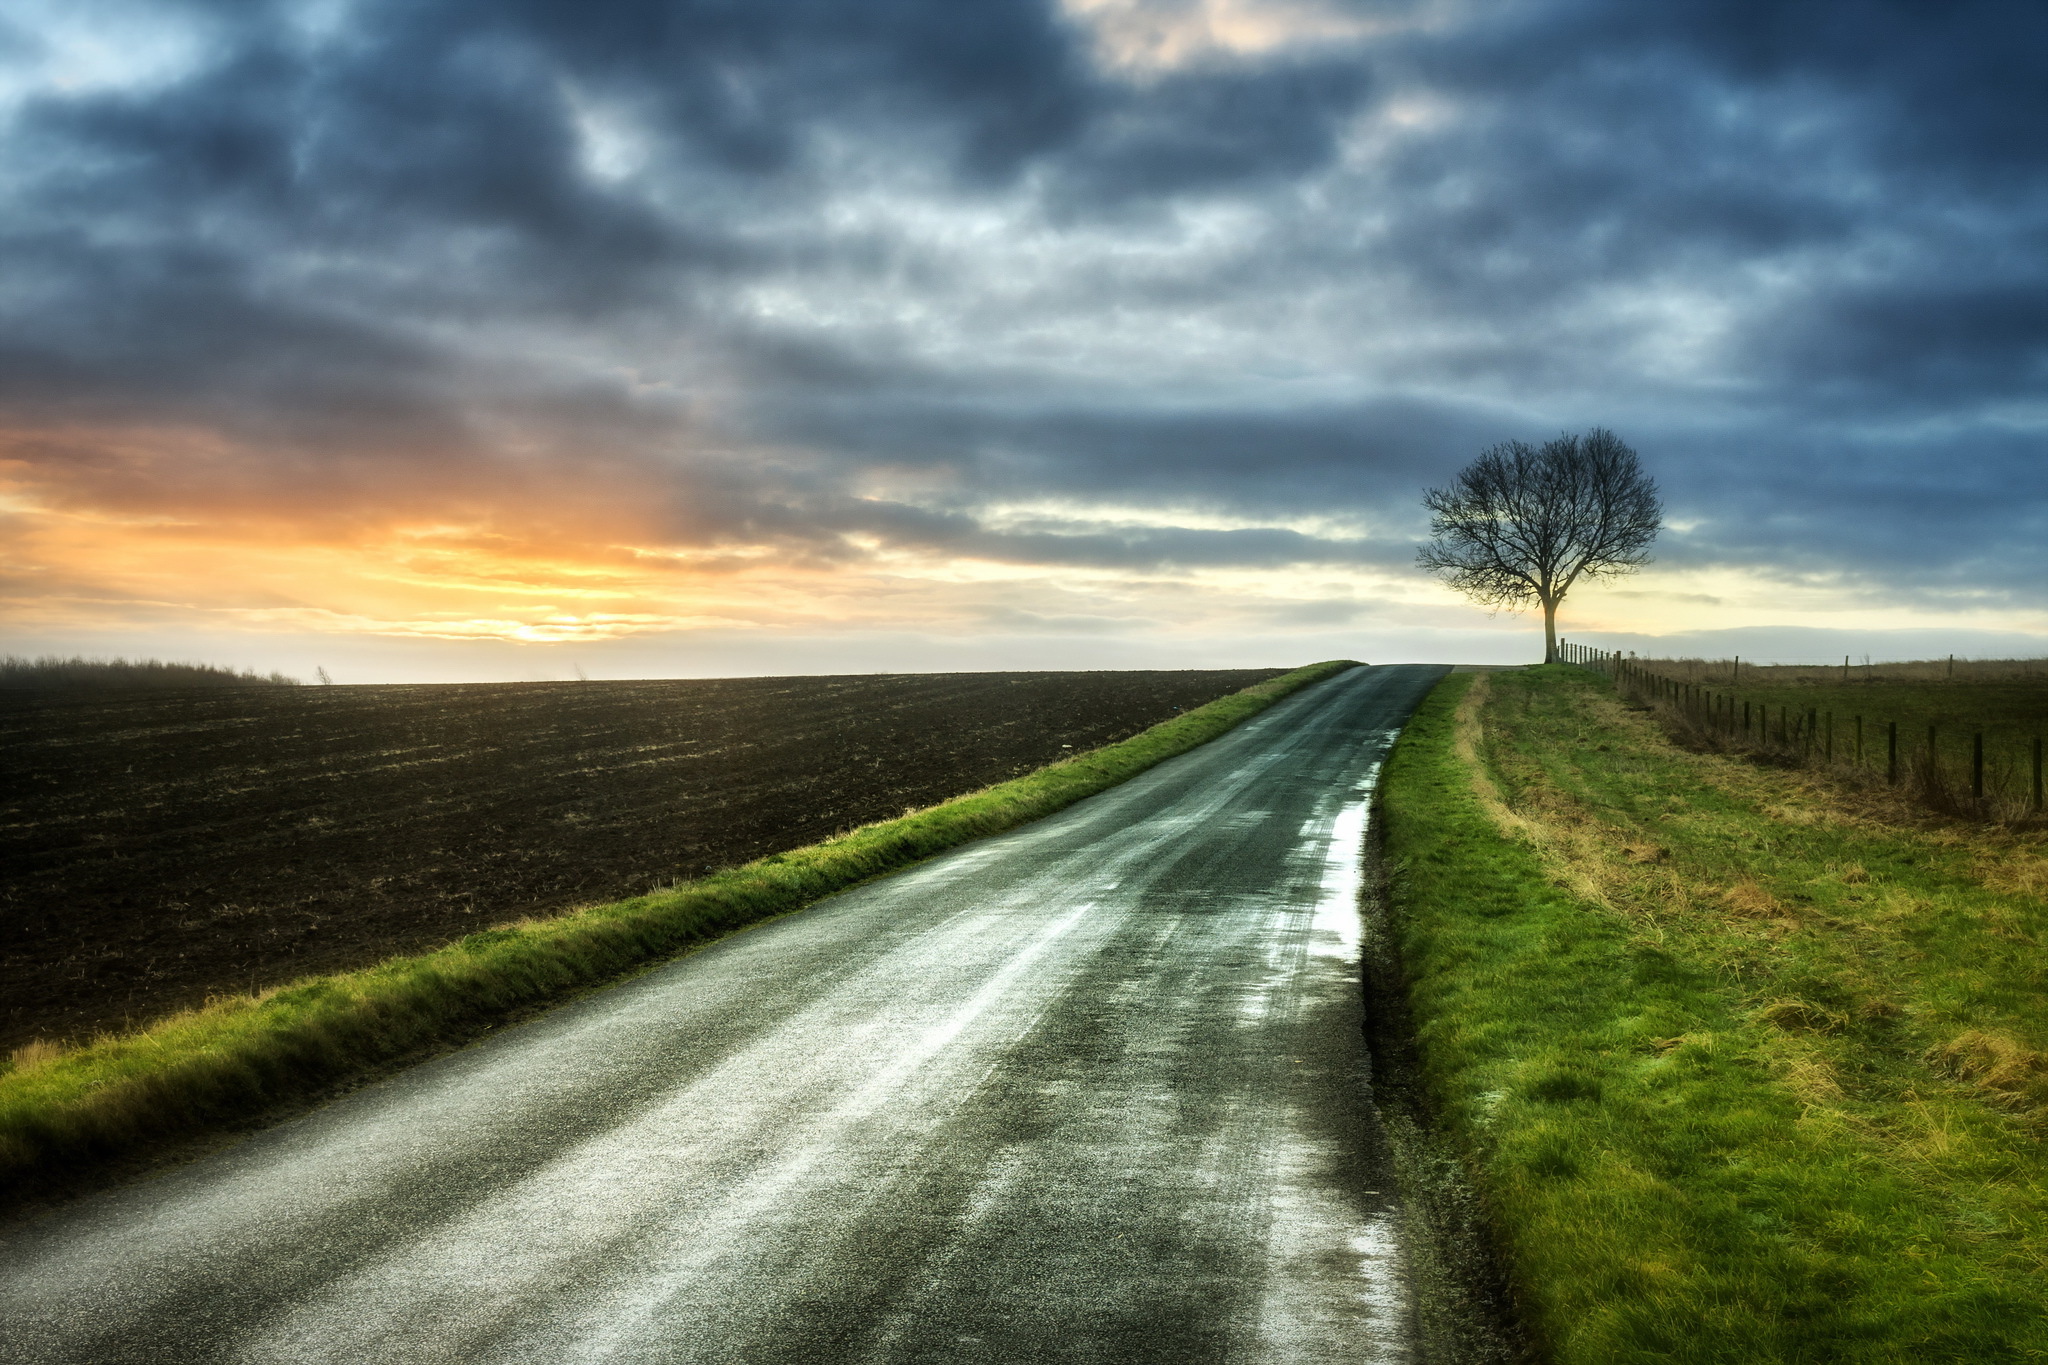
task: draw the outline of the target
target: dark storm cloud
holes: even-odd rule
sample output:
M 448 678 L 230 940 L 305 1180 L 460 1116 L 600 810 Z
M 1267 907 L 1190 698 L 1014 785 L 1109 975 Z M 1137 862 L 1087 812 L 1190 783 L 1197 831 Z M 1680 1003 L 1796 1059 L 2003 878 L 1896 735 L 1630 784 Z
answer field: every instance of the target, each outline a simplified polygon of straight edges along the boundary
M 1476 28 L 1461 41 L 1408 49 L 1433 88 L 1469 100 L 1480 115 L 1446 140 L 1416 143 L 1391 178 L 1408 203 L 1394 251 L 1453 298 L 1483 291 L 1529 306 L 1572 299 L 1595 285 L 1659 277 L 1710 283 L 1747 265 L 1783 264 L 1795 278 L 1736 325 L 1731 370 L 1788 387 L 1827 383 L 1859 403 L 1938 405 L 2037 384 L 2048 348 L 2048 186 L 2042 174 L 2048 139 L 2048 84 L 2037 79 L 2037 56 L 2048 49 L 2048 10 L 2026 3 L 1781 5 L 1701 2 L 1651 6 L 1586 4 L 1522 7 L 1522 23 Z
M 1018 497 L 1148 500 L 1283 519 L 1344 509 L 1389 535 L 1413 533 L 1415 493 L 1494 440 L 1607 421 L 1642 446 L 1692 529 L 1667 542 L 1679 562 L 1768 562 L 1793 575 L 1848 570 L 1928 592 L 1975 584 L 2019 598 L 2043 570 L 2042 383 L 2048 376 L 2047 10 L 2035 3 L 1540 2 L 1464 7 L 1429 25 L 1412 6 L 1332 4 L 1364 33 L 1128 71 L 1099 60 L 1089 28 L 1036 0 L 684 0 L 388 0 L 364 4 L 159 7 L 198 36 L 174 70 L 81 86 L 33 79 L 59 46 L 16 31 L 3 58 L 28 81 L 0 144 L 12 197 L 0 221 L 0 400 L 15 425 L 90 419 L 210 425 L 282 460 L 413 459 L 429 448 L 490 465 L 497 426 L 516 424 L 678 484 L 678 533 L 713 542 L 761 534 L 836 556 L 849 533 L 1022 563 L 1158 566 L 1395 562 L 1401 549 L 1279 530 L 997 529 L 978 505 Z M 921 506 L 855 496 L 876 469 L 951 475 Z
M 1663 480 L 1673 505 L 1707 510 L 1709 522 L 1691 535 L 1666 536 L 1659 555 L 1680 566 L 1725 562 L 1773 565 L 1792 583 L 1843 576 L 1877 601 L 1930 603 L 1952 593 L 1974 593 L 1990 604 L 2037 608 L 2048 563 L 2048 482 L 2039 435 L 1974 427 L 1962 431 L 1923 433 L 1848 444 L 1832 437 L 1743 433 L 1715 448 L 1699 437 L 1676 433 L 1665 445 Z
M 1278 527 L 1220 529 L 1110 525 L 1041 514 L 994 528 L 979 518 L 878 501 L 856 501 L 798 510 L 797 524 L 879 535 L 896 544 L 1002 563 L 1153 571 L 1199 567 L 1274 568 L 1300 564 L 1385 566 L 1406 560 L 1406 553 L 1392 554 L 1386 545 L 1361 539 L 1318 536 Z
M 1255 514 L 1280 515 L 1322 505 L 1369 507 L 1388 486 L 1411 486 L 1440 472 L 1444 454 L 1489 442 L 1502 417 L 1462 406 L 1404 398 L 1345 405 L 1307 404 L 1276 411 L 1194 406 L 1163 411 L 1050 403 L 1039 405 L 901 391 L 828 401 L 786 403 L 753 415 L 758 430 L 782 440 L 834 447 L 875 461 L 966 467 L 974 492 L 1016 498 L 1047 491 L 1106 500 L 1194 500 L 1227 493 L 1227 506 Z
M 1063 160 L 1065 187 L 1083 210 L 1248 182 L 1280 180 L 1316 171 L 1331 158 L 1342 121 L 1360 105 L 1369 87 L 1368 73 L 1355 61 L 1293 61 L 1252 72 L 1201 72 L 1162 79 L 1137 97 L 1098 100 L 1095 120 Z
M 600 5 L 532 0 L 520 4 L 456 6 L 439 11 L 446 30 L 465 37 L 476 23 L 495 24 L 516 41 L 531 41 L 580 77 L 629 90 L 662 110 L 664 127 L 684 133 L 694 147 L 737 171 L 783 170 L 800 155 L 802 131 L 822 121 L 872 117 L 940 120 L 962 167 L 980 175 L 1006 175 L 1020 160 L 1069 136 L 1082 120 L 1088 96 L 1069 34 L 1029 0 L 985 0 L 969 15 L 936 0 L 883 0 L 855 7 L 818 0 L 765 4 L 628 0 Z
M 2048 380 L 2048 271 L 2022 267 L 1993 278 L 1916 278 L 1843 289 L 1782 320 L 1776 338 L 1759 328 L 1762 355 L 1778 365 L 1831 387 L 1830 395 L 1861 405 L 1874 399 L 1943 407 L 1957 394 L 2027 396 L 2040 393 Z M 2048 238 L 2033 249 L 2048 252 Z

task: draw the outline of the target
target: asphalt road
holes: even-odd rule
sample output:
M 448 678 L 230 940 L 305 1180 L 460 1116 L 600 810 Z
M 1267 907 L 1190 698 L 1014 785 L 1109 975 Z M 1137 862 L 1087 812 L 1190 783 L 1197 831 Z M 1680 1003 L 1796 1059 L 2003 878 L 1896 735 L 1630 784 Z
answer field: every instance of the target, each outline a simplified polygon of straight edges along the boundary
M 1221 739 L 1054 817 L 821 903 L 409 1071 L 165 1176 L 77 1203 L 0 1239 L 0 1360 L 42 1362 L 492 1363 L 497 1362 L 1378 1362 L 1411 1358 L 1400 1228 L 1367 1085 L 1355 901 L 1368 796 L 1387 743 L 1441 668 L 1360 668 L 1295 696 Z

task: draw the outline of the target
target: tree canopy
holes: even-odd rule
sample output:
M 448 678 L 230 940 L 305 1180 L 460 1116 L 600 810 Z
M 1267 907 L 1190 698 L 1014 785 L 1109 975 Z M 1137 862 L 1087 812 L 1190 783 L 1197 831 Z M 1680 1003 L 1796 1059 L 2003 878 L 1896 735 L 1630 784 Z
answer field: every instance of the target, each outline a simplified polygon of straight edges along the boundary
M 1418 550 L 1418 563 L 1476 600 L 1499 608 L 1539 603 L 1545 612 L 1545 662 L 1556 660 L 1555 612 L 1558 604 L 1578 580 L 1628 573 L 1649 560 L 1649 547 L 1661 527 L 1662 507 L 1654 481 L 1643 471 L 1637 453 L 1610 430 L 1595 427 L 1582 436 L 1565 433 L 1535 448 L 1516 440 L 1493 446 L 1459 473 L 1452 486 L 1426 491 L 1423 504 L 1432 512 L 1432 541 Z

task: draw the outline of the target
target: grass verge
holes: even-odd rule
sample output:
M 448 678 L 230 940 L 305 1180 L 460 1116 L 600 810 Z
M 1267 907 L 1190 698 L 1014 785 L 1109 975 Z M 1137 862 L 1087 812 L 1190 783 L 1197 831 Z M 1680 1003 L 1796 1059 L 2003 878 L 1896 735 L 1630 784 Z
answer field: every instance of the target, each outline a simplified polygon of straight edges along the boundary
M 1426 1084 L 1489 1204 L 1523 1316 L 1557 1362 L 2021 1361 L 2047 1359 L 2048 1135 L 2047 861 L 2041 841 L 1961 826 L 1893 825 L 1837 801 L 1821 778 L 1678 748 L 1584 670 L 1556 667 L 1446 680 L 1415 715 L 1390 759 L 1382 785 L 1395 921 Z
M 103 1038 L 74 1051 L 31 1050 L 0 1075 L 0 1179 L 18 1188 L 43 1176 L 232 1123 L 422 1048 L 459 1042 L 508 1014 L 608 979 L 969 841 L 1038 819 L 1209 741 L 1303 687 L 1356 665 L 1338 660 L 1295 670 L 1173 718 L 1128 739 L 912 814 L 646 896 L 474 934 L 437 951 L 392 960 L 362 971 L 312 978 L 257 995 L 222 999 L 134 1034 Z

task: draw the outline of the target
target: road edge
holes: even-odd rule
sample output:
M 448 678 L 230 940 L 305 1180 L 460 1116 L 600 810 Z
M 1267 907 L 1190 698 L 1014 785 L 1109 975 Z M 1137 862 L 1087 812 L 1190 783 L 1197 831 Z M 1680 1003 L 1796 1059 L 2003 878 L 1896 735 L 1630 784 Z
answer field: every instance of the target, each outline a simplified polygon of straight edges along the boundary
M 1366 1005 L 1364 1026 L 1374 1104 L 1392 1156 L 1393 1172 L 1403 1203 L 1417 1365 L 1532 1365 L 1543 1358 L 1519 1312 L 1494 1215 L 1460 1142 L 1434 1106 L 1410 999 L 1411 981 L 1400 946 L 1401 868 L 1387 855 L 1387 778 L 1400 779 L 1401 770 L 1391 750 L 1374 793 L 1372 817 L 1367 823 L 1360 909 L 1363 923 L 1361 966 Z M 1447 674 L 1422 700 L 1394 744 L 1407 744 L 1415 715 L 1456 702 L 1472 683 L 1470 674 Z

